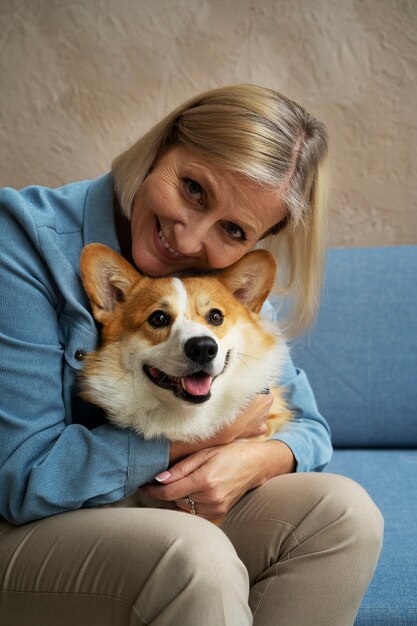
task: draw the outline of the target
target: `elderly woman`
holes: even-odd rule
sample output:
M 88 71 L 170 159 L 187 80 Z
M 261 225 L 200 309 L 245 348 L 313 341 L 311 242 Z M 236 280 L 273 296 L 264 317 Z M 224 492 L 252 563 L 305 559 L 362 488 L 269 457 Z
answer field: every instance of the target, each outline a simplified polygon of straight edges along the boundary
M 159 439 L 145 440 L 131 430 L 122 430 L 91 413 L 80 424 L 80 402 L 73 383 L 85 352 L 95 348 L 99 334 L 79 278 L 79 257 L 84 244 L 99 241 L 122 253 L 142 272 L 156 277 L 191 269 L 205 271 L 229 266 L 260 242 L 273 246 L 279 261 L 279 287 L 291 296 L 289 316 L 281 321 L 288 334 L 301 331 L 313 319 L 320 292 L 325 214 L 327 140 L 324 126 L 295 103 L 272 91 L 252 86 L 232 86 L 204 93 L 180 106 L 114 161 L 111 174 L 55 189 L 32 186 L 19 191 L 5 189 L 1 195 L 0 351 L 1 355 L 0 432 L 0 621 L 3 626 L 116 625 L 231 625 L 343 626 L 353 623 L 360 601 L 372 576 L 381 546 L 382 516 L 363 489 L 346 478 L 320 473 L 332 455 L 328 426 L 318 411 L 305 374 L 293 366 L 289 355 L 281 381 L 296 418 L 283 432 L 264 442 L 250 437 L 264 432 L 271 397 L 257 397 L 232 426 L 200 444 Z M 103 507 L 131 494 L 142 484 L 150 496 L 175 502 L 178 510 Z M 218 526 L 207 520 L 222 518 Z

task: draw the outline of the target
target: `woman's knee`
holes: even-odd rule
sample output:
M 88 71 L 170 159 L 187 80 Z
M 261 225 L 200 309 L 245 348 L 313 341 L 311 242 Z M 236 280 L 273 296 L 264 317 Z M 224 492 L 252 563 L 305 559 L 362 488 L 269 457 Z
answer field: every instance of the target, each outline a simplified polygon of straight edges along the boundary
M 335 541 L 346 545 L 355 541 L 368 546 L 369 551 L 379 554 L 383 537 L 383 518 L 378 508 L 365 490 L 359 484 L 344 476 L 327 473 L 316 473 L 312 472 L 279 476 L 268 481 L 261 487 L 247 495 L 247 501 L 237 505 L 236 512 L 232 511 L 228 519 L 233 524 L 233 517 L 241 518 L 243 509 L 248 517 L 261 519 L 278 520 L 282 526 L 283 542 L 288 536 L 290 545 L 293 537 L 299 544 L 308 540 L 316 534 L 316 544 Z
M 376 555 L 380 553 L 383 541 L 384 525 L 383 517 L 379 509 L 368 493 L 361 485 L 347 477 L 333 474 L 323 474 L 324 479 L 328 486 L 328 498 L 335 514 L 339 514 L 344 523 L 343 528 L 348 537 L 354 538 L 362 544 L 366 544 L 368 555 L 372 552 Z
M 311 511 L 304 524 L 300 523 L 295 531 L 298 541 L 302 540 L 303 532 L 320 532 L 325 529 L 332 530 L 328 536 L 337 541 L 339 545 L 348 548 L 354 544 L 364 547 L 366 556 L 377 558 L 381 550 L 383 539 L 384 522 L 381 512 L 363 487 L 356 482 L 345 476 L 327 473 L 311 473 L 303 475 L 303 481 L 304 496 L 307 501 Z
M 177 525 L 173 531 L 170 541 L 169 549 L 172 553 L 173 569 L 181 568 L 188 576 L 203 577 L 206 585 L 211 584 L 218 585 L 221 579 L 227 584 L 227 579 L 235 580 L 238 578 L 244 586 L 247 586 L 247 571 L 239 559 L 231 542 L 220 528 L 207 520 L 182 513 L 169 512 L 174 515 Z

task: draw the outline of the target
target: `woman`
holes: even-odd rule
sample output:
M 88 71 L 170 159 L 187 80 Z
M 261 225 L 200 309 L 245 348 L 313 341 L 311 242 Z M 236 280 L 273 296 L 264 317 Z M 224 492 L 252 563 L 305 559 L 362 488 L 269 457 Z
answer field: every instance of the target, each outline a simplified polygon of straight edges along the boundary
M 289 357 L 282 380 L 296 419 L 270 442 L 236 440 L 264 432 L 270 396 L 258 397 L 231 427 L 199 445 L 158 440 L 145 441 L 131 431 L 116 428 L 80 405 L 73 383 L 85 352 L 95 347 L 99 335 L 79 279 L 79 257 L 83 245 L 97 240 L 119 251 L 145 273 L 156 276 L 192 269 L 207 270 L 229 266 L 264 238 L 276 244 L 281 285 L 293 298 L 286 332 L 301 331 L 312 319 L 318 302 L 322 262 L 327 141 L 324 127 L 297 105 L 275 92 L 252 86 L 234 86 L 207 92 L 181 106 L 114 161 L 111 174 L 54 190 L 32 186 L 21 191 L 3 190 L 1 201 L 2 275 L 0 301 L 1 378 L 0 529 L 0 620 L 3 625 L 138 624 L 270 625 L 352 625 L 361 599 L 374 571 L 381 545 L 382 525 L 380 513 L 361 487 L 346 478 L 318 473 L 331 458 L 329 428 L 318 412 L 304 372 L 295 369 Z M 180 512 L 154 509 L 100 508 L 132 494 L 143 483 L 151 497 L 175 501 Z M 206 520 L 223 518 L 220 528 Z

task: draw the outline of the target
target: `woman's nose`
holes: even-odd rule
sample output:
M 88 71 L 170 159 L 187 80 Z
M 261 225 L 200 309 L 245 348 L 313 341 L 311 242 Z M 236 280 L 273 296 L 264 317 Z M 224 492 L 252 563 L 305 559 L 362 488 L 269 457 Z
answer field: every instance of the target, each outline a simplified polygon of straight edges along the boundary
M 177 251 L 186 256 L 197 256 L 203 251 L 205 239 L 207 234 L 207 229 L 204 224 L 191 223 L 176 223 L 173 228 L 175 240 L 173 244 Z

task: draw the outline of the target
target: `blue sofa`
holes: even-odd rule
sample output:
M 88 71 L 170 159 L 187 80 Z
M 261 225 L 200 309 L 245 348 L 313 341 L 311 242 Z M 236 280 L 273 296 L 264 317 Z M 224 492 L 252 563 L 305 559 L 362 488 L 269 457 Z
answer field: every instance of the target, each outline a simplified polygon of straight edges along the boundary
M 379 507 L 385 519 L 384 549 L 374 577 L 364 598 L 355 625 L 417 626 L 417 245 L 380 248 L 333 249 L 329 251 L 325 285 L 317 324 L 307 335 L 292 346 L 293 361 L 306 371 L 316 395 L 319 407 L 331 426 L 335 450 L 333 458 L 326 471 L 349 476 L 365 488 Z

